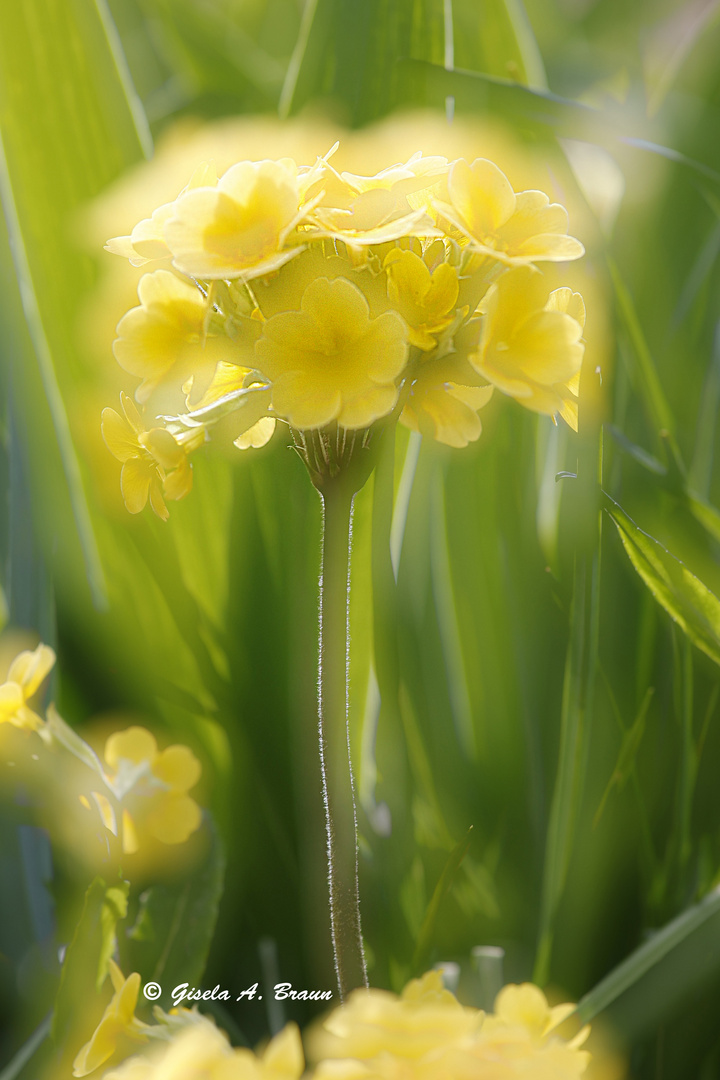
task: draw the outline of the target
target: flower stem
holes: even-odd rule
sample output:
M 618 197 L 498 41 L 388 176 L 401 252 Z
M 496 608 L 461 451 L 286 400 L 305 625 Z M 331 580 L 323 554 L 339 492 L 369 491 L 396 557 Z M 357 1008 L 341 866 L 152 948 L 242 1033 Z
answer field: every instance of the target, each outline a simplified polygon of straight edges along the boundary
M 341 1001 L 351 990 L 368 984 L 362 939 L 359 904 L 357 823 L 348 728 L 348 584 L 351 538 L 353 487 L 342 473 L 322 486 L 323 521 L 322 530 L 322 562 L 320 580 L 319 669 L 318 692 L 319 742 L 327 836 L 328 876 L 332 940 L 335 966 Z

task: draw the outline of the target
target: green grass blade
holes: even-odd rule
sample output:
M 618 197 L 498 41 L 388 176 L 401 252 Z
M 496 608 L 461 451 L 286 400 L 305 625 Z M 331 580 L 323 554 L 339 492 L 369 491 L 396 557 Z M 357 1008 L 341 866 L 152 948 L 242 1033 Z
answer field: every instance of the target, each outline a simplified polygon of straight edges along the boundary
M 612 971 L 586 995 L 578 1002 L 577 1013 L 582 1022 L 589 1022 L 631 988 L 673 951 L 680 948 L 689 936 L 699 930 L 713 918 L 720 914 L 720 888 L 716 888 L 698 904 L 689 908 L 655 934 Z M 715 948 L 717 940 L 714 936 Z
M 412 964 L 414 971 L 419 972 L 426 961 L 431 949 L 433 933 L 438 917 L 443 898 L 449 891 L 464 859 L 469 849 L 472 838 L 472 825 L 467 833 L 450 853 L 429 902 L 418 937 Z
M 609 495 L 605 494 L 605 507 L 616 525 L 626 552 L 633 566 L 655 598 L 695 645 L 720 665 L 720 600 L 679 560 L 656 540 L 641 529 Z
M 62 463 L 76 530 L 82 548 L 86 573 L 96 604 L 102 604 L 104 591 L 100 561 L 65 403 L 65 387 L 81 378 L 75 339 L 75 321 L 80 299 L 93 278 L 91 261 L 79 253 L 78 209 L 130 164 L 142 158 L 152 146 L 139 101 L 133 93 L 116 33 L 104 0 L 29 0 L 22 4 L 3 5 L 0 11 L 0 188 L 24 311 Z M 30 403 L 25 410 L 24 427 L 31 433 L 44 422 L 43 409 Z

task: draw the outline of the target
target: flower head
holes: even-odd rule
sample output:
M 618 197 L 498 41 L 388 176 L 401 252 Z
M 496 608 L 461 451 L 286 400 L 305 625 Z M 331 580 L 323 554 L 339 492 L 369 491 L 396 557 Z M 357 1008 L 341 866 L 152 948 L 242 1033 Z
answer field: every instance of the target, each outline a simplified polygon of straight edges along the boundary
M 433 971 L 407 984 L 400 998 L 390 992 L 375 989 L 353 991 L 344 1005 L 333 1011 L 311 1036 L 310 1051 L 313 1059 L 356 1059 L 366 1062 L 384 1054 L 417 1061 L 427 1054 L 472 1035 L 478 1029 L 483 1017 L 481 1012 L 463 1007 L 451 993 L 444 988 L 440 971 Z
M 541 274 L 529 267 L 517 267 L 503 274 L 488 290 L 479 310 L 483 317 L 481 336 L 477 350 L 468 356 L 476 371 L 505 394 L 515 398 L 528 409 L 554 416 L 558 414 L 576 431 L 578 426 L 577 396 L 584 345 L 582 341 L 585 313 L 582 298 L 566 287 L 550 293 Z
M 317 428 L 334 421 L 348 429 L 363 428 L 391 411 L 397 399 L 398 391 L 395 380 L 404 368 L 407 357 L 407 328 L 400 316 L 391 310 L 371 319 L 367 300 L 357 285 L 343 278 L 317 278 L 305 289 L 299 310 L 277 314 L 264 323 L 262 336 L 256 346 L 259 369 L 272 381 L 272 404 L 274 411 L 298 428 Z
M 48 646 L 41 644 L 33 651 L 23 651 L 11 662 L 6 681 L 0 685 L 0 724 L 9 723 L 16 727 L 32 730 L 39 730 L 43 725 L 43 720 L 28 704 L 40 688 L 42 683 L 54 665 L 56 657 L 54 651 Z

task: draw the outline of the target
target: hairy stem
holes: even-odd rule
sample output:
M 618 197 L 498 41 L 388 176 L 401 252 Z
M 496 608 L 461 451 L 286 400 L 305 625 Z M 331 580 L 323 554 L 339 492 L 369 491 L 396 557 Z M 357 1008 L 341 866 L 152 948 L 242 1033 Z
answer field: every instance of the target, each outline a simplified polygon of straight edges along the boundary
M 323 486 L 321 493 L 323 506 L 322 559 L 320 582 L 319 676 L 318 684 L 319 740 L 324 802 L 326 815 L 328 870 L 331 928 L 335 966 L 341 1000 L 353 989 L 368 985 L 362 939 L 359 904 L 357 826 L 348 726 L 347 662 L 348 658 L 348 588 L 353 490 L 342 474 Z

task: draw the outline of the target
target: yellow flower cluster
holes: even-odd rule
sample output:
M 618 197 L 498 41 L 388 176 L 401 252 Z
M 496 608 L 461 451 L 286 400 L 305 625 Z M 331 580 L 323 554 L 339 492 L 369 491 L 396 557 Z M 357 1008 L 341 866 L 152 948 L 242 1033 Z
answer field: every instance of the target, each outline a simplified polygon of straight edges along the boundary
M 380 990 L 354 991 L 345 1006 L 331 1014 L 309 1041 L 310 1056 L 318 1062 L 314 1080 L 514 1080 L 523 1076 L 539 1080 L 575 1080 L 584 1074 L 591 1056 L 580 1048 L 589 1032 L 587 1028 L 568 1041 L 555 1031 L 574 1009 L 571 1004 L 550 1008 L 542 992 L 532 984 L 507 985 L 497 997 L 494 1014 L 486 1015 L 475 1009 L 463 1008 L 443 986 L 440 972 L 434 971 L 408 984 L 400 998 Z
M 443 985 L 440 973 L 435 971 L 409 983 L 400 997 L 381 990 L 359 990 L 306 1035 L 307 1054 L 316 1067 L 308 1076 L 316 1080 L 575 1080 L 585 1074 L 591 1055 L 581 1047 L 588 1034 L 587 1027 L 569 1040 L 556 1032 L 575 1007 L 569 1004 L 550 1008 L 541 990 L 529 984 L 505 986 L 496 1000 L 494 1014 L 487 1015 L 476 1009 L 463 1007 Z M 156 1008 L 157 1025 L 143 1025 L 132 1015 L 140 978 L 133 974 L 125 981 L 114 966 L 112 972 L 115 994 L 91 1040 L 78 1052 L 73 1075 L 82 1077 L 129 1048 L 128 1039 L 143 1039 L 157 1045 L 128 1058 L 101 1075 L 103 1080 L 165 1080 L 182 1075 L 183 1080 L 298 1080 L 306 1068 L 299 1033 L 291 1023 L 258 1056 L 246 1049 L 233 1049 L 224 1034 L 197 1011 L 179 1008 L 168 1015 Z
M 162 206 L 125 236 L 109 241 L 107 249 L 149 269 L 138 285 L 139 304 L 120 319 L 114 353 L 122 368 L 140 380 L 134 397 L 153 417 L 145 421 L 130 400 L 123 397 L 123 416 L 107 408 L 102 430 L 109 449 L 123 464 L 121 486 L 127 509 L 137 514 L 149 501 L 158 516 L 167 517 L 165 499 L 179 499 L 191 488 L 188 454 L 203 443 L 217 421 L 240 449 L 264 445 L 281 419 L 303 438 L 306 432 L 361 432 L 391 414 L 409 427 L 446 444 L 462 448 L 481 434 L 479 412 L 496 388 L 533 411 L 561 417 L 576 430 L 584 309 L 581 298 L 566 288 L 552 291 L 535 264 L 579 258 L 583 246 L 568 234 L 567 212 L 540 190 L 515 192 L 502 171 L 490 160 L 455 161 L 419 154 L 370 176 L 335 171 L 328 155 L 307 167 L 289 159 L 239 162 L 218 179 L 213 166 L 201 166 L 175 201 Z

